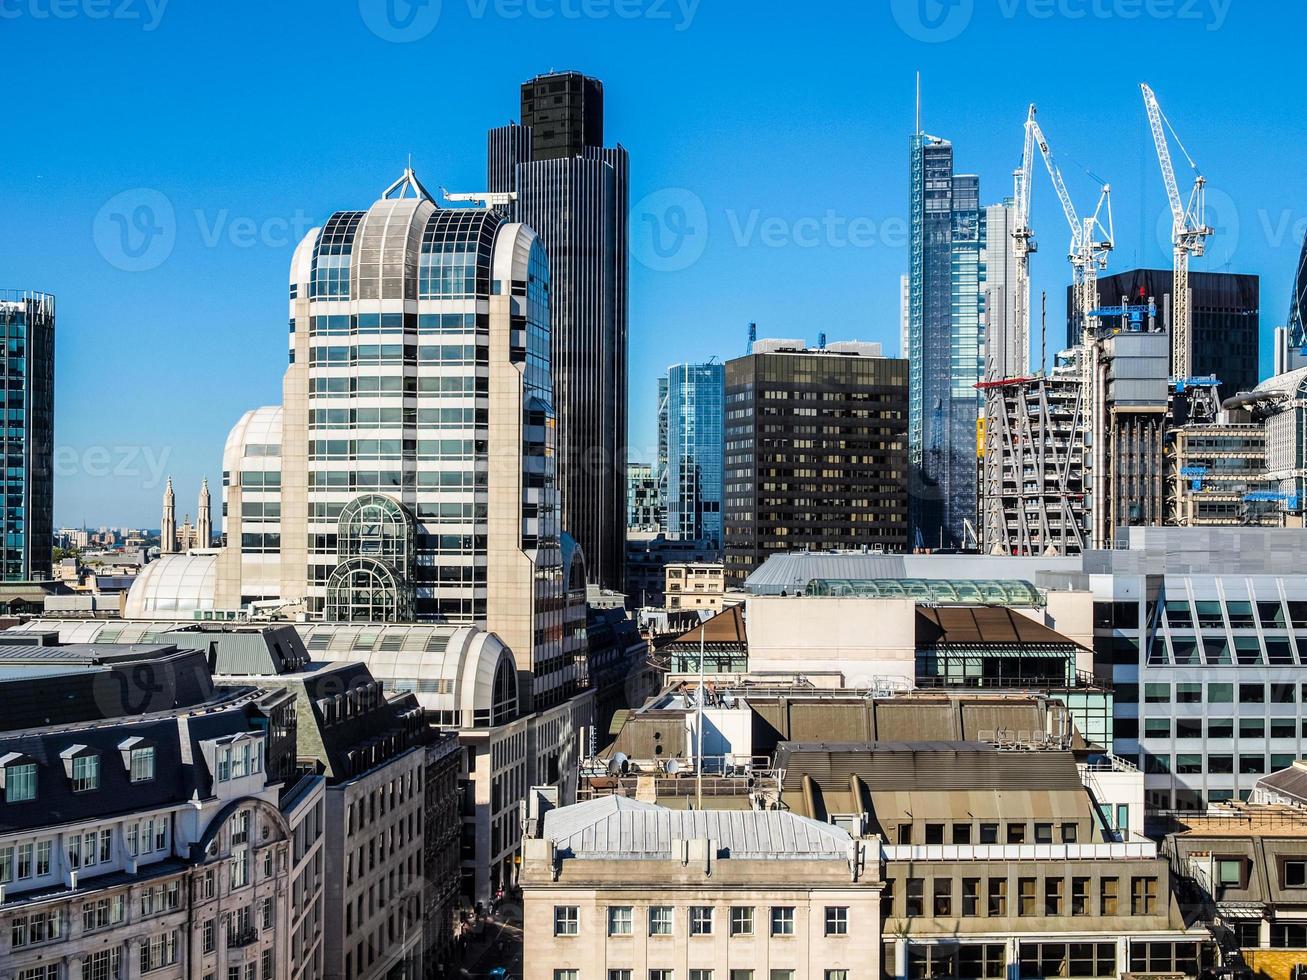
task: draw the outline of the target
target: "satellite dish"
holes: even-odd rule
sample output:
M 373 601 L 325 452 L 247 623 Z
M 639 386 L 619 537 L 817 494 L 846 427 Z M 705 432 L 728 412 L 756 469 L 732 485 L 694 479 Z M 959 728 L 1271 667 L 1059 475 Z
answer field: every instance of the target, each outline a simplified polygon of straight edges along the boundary
M 628 758 L 624 753 L 618 752 L 611 757 L 608 767 L 609 773 L 613 775 L 624 774 L 628 768 Z
M 665 771 L 670 775 L 675 775 L 681 771 L 682 765 L 677 759 L 669 759 L 665 766 Z

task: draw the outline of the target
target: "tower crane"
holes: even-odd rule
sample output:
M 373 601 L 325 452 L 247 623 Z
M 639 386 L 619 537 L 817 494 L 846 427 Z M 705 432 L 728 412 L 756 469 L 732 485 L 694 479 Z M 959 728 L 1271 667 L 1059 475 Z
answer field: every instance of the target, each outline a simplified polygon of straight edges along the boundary
M 1205 179 L 1163 113 L 1153 90 L 1146 84 L 1141 83 L 1142 94 L 1172 216 L 1172 238 L 1174 262 L 1172 293 L 1172 376 L 1186 378 L 1192 373 L 1191 343 L 1192 315 L 1189 285 L 1189 258 L 1204 255 L 1206 240 L 1214 231 L 1205 224 Z M 1196 175 L 1187 204 L 1181 199 L 1163 122 Z
M 1029 344 L 1031 320 L 1029 255 L 1038 249 L 1030 223 L 1030 209 L 1034 151 L 1034 122 L 1037 106 L 1030 104 L 1024 131 L 1024 142 L 1020 168 L 1014 172 L 1014 209 L 1013 230 L 1011 234 L 1015 269 L 1014 302 L 1014 340 L 1018 350 L 1017 375 L 1026 373 L 1029 360 Z

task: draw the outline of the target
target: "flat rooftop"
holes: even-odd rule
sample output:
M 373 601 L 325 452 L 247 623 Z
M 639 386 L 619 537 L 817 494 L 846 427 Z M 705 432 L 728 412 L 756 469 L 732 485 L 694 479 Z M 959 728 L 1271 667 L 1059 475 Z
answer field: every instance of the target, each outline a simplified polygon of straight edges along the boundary
M 1230 802 L 1203 812 L 1171 814 L 1170 818 L 1176 824 L 1173 832 L 1176 836 L 1201 837 L 1266 837 L 1299 838 L 1307 837 L 1307 810 L 1279 804 L 1254 804 L 1239 802 Z

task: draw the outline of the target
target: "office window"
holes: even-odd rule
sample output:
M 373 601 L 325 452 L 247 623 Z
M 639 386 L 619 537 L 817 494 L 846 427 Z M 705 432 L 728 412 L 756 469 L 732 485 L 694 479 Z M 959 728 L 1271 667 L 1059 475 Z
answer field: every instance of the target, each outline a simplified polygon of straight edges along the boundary
M 947 917 L 952 915 L 952 878 L 938 877 L 933 879 L 933 914 L 937 917 Z
M 1208 703 L 1232 703 L 1234 695 L 1233 684 L 1227 683 L 1211 683 L 1207 685 L 1207 699 Z
M 753 980 L 754 972 L 752 969 L 734 969 L 729 972 L 730 980 Z
M 1157 913 L 1157 899 L 1158 879 L 1154 877 L 1132 877 L 1131 882 L 1131 915 L 1152 915 Z
M 794 980 L 795 975 L 795 971 L 791 969 L 770 969 L 769 974 L 770 980 Z
M 710 969 L 690 969 L 688 972 L 689 980 L 713 980 L 713 971 Z
M 1224 739 L 1233 738 L 1234 732 L 1233 719 L 1229 718 L 1209 718 L 1207 722 L 1208 736 L 1209 739 Z
M 1078 825 L 1075 823 L 1068 822 L 1061 825 L 1061 841 L 1064 843 L 1076 843 L 1078 836 Z
M 735 936 L 749 936 L 754 934 L 754 907 L 736 906 L 730 909 L 730 935 Z
M 216 921 L 211 918 L 204 921 L 202 928 L 202 952 L 206 954 L 214 952 L 216 948 Z
M 967 917 L 979 916 L 980 878 L 963 878 L 961 894 L 961 915 Z
M 632 971 L 629 969 L 608 969 L 607 974 L 608 980 L 631 980 Z
M 1155 739 L 1162 739 L 1169 738 L 1171 734 L 1171 718 L 1154 718 L 1145 718 L 1144 733 L 1146 738 Z
M 1178 754 L 1175 757 L 1175 772 L 1179 774 L 1201 774 L 1203 771 L 1203 755 L 1196 753 Z
M 647 980 L 674 980 L 674 975 L 672 970 L 668 969 L 650 969 L 647 974 Z M 740 980 L 746 980 L 746 978 L 740 978 Z M 733 976 L 732 980 L 737 980 Z
M 134 783 L 149 781 L 155 779 L 155 749 L 150 747 L 132 749 L 129 754 L 130 766 L 130 781 Z
M 554 969 L 553 974 L 554 980 L 578 980 L 578 971 L 574 969 Z
M 1089 914 L 1089 903 L 1088 892 L 1090 879 L 1086 877 L 1072 877 L 1071 882 L 1070 914 L 1074 916 L 1084 916 Z
M 909 917 L 924 915 L 924 893 L 925 887 L 923 878 L 908 878 L 906 882 L 905 901 L 905 915 Z
M 848 980 L 848 971 L 843 969 L 828 969 L 824 971 L 824 980 Z
M 1247 755 L 1241 754 L 1239 757 L 1239 770 L 1240 774 L 1261 774 L 1265 772 L 1266 768 L 1265 756 L 1261 755 Z
M 579 934 L 579 912 L 577 906 L 554 906 L 554 935 L 559 936 L 574 936 Z
M 99 757 L 95 755 L 89 755 L 74 758 L 72 769 L 72 792 L 85 792 L 98 789 L 99 783 Z
M 1034 828 L 1036 844 L 1052 844 L 1053 836 L 1052 824 L 1046 823 L 1036 823 Z
M 690 935 L 694 936 L 711 935 L 713 930 L 713 908 L 709 906 L 691 906 L 689 910 L 689 927 Z
M 1177 718 L 1175 726 L 1175 738 L 1180 739 L 1201 739 L 1203 735 L 1203 723 L 1201 718 Z
M 1265 684 L 1259 683 L 1255 684 L 1249 683 L 1242 683 L 1238 685 L 1239 691 L 1239 702 L 1247 704 L 1250 703 L 1264 703 L 1266 699 L 1265 690 Z
M 842 936 L 848 934 L 848 906 L 826 906 L 825 911 L 825 935 L 830 936 Z
M 633 908 L 629 906 L 610 906 L 608 910 L 608 936 L 625 936 L 633 934 Z
M 1286 719 L 1270 719 L 1270 737 L 1278 739 L 1293 739 L 1297 737 L 1297 723 L 1293 718 Z
M 8 765 L 5 769 L 5 803 L 15 803 L 29 801 L 36 799 L 37 779 L 37 766 L 33 763 Z
M 897 831 L 897 843 L 900 845 L 908 845 L 912 844 L 912 825 L 909 823 L 898 824 Z
M 795 907 L 789 906 L 772 906 L 770 913 L 770 930 L 772 936 L 791 936 L 795 934 Z
M 1036 914 L 1036 879 L 1032 877 L 1019 877 L 1018 882 L 1018 915 L 1023 916 L 1032 916 Z
M 971 824 L 957 823 L 952 826 L 952 843 L 955 845 L 969 845 L 972 841 L 972 828 Z
M 981 823 L 979 829 L 979 843 L 984 844 L 997 844 L 999 836 L 999 825 L 995 823 Z
M 1119 879 L 1115 877 L 1105 877 L 1100 879 L 1099 885 L 1100 901 L 1100 914 L 1105 917 L 1114 916 L 1118 913 Z
M 1061 916 L 1063 912 L 1063 896 L 1064 880 L 1060 878 L 1051 878 L 1045 878 L 1045 902 L 1044 914 L 1048 916 Z
M 1146 683 L 1144 686 L 1144 699 L 1146 704 L 1154 704 L 1169 703 L 1171 700 L 1171 687 L 1169 683 Z
M 1307 887 L 1307 860 L 1284 860 L 1282 875 L 1282 886 L 1288 888 L 1300 888 Z
M 1020 844 L 1025 843 L 1026 835 L 1026 825 L 1023 823 L 1007 823 L 1007 844 Z
M 648 911 L 649 935 L 654 936 L 669 936 L 673 934 L 673 908 L 669 906 L 651 906 Z
M 937 844 L 943 844 L 944 840 L 944 825 L 939 823 L 927 823 L 925 826 L 925 843 L 928 845 Z
M 1218 858 L 1216 862 L 1217 882 L 1221 888 L 1244 888 L 1244 860 L 1240 858 Z
M 1203 685 L 1199 682 L 1180 682 L 1175 685 L 1175 699 L 1177 703 L 1202 703 L 1203 695 Z
M 989 878 L 988 883 L 988 889 L 987 914 L 991 917 L 1002 917 L 1007 915 L 1007 878 Z
M 1003 943 L 967 943 L 959 946 L 957 960 L 958 967 L 955 975 L 959 977 L 977 978 L 977 980 L 1004 980 L 1007 976 L 1006 951 Z

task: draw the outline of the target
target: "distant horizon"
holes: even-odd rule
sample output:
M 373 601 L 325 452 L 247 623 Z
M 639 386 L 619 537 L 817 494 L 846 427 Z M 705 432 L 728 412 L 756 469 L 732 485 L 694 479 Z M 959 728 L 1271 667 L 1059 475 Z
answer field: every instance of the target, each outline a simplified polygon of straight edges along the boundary
M 1107 272 L 1170 267 L 1169 216 L 1137 86 L 1146 80 L 1209 182 L 1209 222 L 1218 229 L 1196 270 L 1253 273 L 1262 280 L 1261 377 L 1270 373 L 1272 328 L 1282 323 L 1307 217 L 1295 44 L 1307 25 L 1300 5 L 1267 13 L 1214 1 L 1186 5 L 958 0 L 936 24 L 910 0 L 853 8 L 817 7 L 796 18 L 789 4 L 760 0 L 747 15 L 704 3 L 636 3 L 635 16 L 565 14 L 545 2 L 536 13 L 446 1 L 437 21 L 397 35 L 356 3 L 326 7 L 296 0 L 267 8 L 239 0 L 218 8 L 138 3 L 138 17 L 39 17 L 22 5 L 5 21 L 13 107 L 36 137 L 12 142 L 0 180 L 8 233 L 0 237 L 1 287 L 51 291 L 57 300 L 56 525 L 106 514 L 123 526 L 157 521 L 164 468 L 188 501 L 206 474 L 217 493 L 226 434 L 246 410 L 280 402 L 285 357 L 286 275 L 297 240 L 336 210 L 367 207 L 411 160 L 428 189 L 484 190 L 486 131 L 518 116 L 518 84 L 553 68 L 576 68 L 605 82 L 605 142 L 631 152 L 630 459 L 653 459 L 655 380 L 669 364 L 739 356 L 752 320 L 761 336 L 878 340 L 887 356 L 899 353 L 899 276 L 907 270 L 908 142 L 914 127 L 914 73 L 922 72 L 922 128 L 953 143 L 958 172 L 979 174 L 984 204 L 1009 198 L 1027 104 L 1034 102 L 1077 207 L 1090 207 L 1099 176 L 1112 181 L 1117 243 Z M 1062 334 L 1068 228 L 1043 171 L 1035 174 L 1033 296 L 1049 292 L 1050 337 Z M 1086 85 L 1074 54 L 1121 49 L 1148 53 Z M 798 52 L 829 50 L 833 24 L 868 56 L 813 59 Z M 1240 66 L 1196 81 L 1195 64 Z M 242 62 L 193 55 L 241 49 Z M 532 56 L 485 58 L 485 51 L 532 51 Z M 1183 155 L 1173 148 L 1182 185 L 1190 181 Z M 297 58 L 285 57 L 285 37 L 295 36 Z M 334 70 L 346 50 L 350 72 Z

